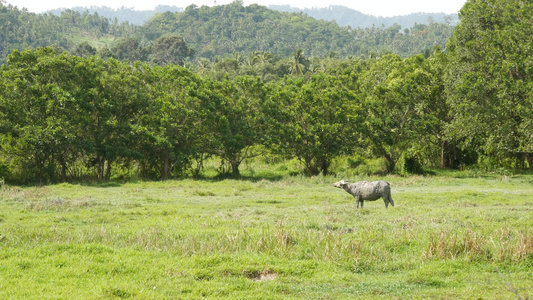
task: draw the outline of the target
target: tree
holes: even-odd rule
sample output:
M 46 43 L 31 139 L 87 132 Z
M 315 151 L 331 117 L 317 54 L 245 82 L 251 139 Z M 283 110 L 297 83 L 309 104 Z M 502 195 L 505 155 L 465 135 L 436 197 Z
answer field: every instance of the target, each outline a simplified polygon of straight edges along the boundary
M 90 154 L 92 164 L 96 166 L 99 180 L 107 180 L 111 178 L 112 164 L 120 159 L 135 159 L 140 157 L 140 153 L 135 150 L 136 140 L 132 129 L 143 115 L 146 114 L 147 100 L 147 89 L 143 75 L 149 66 L 137 62 L 131 65 L 125 62 L 121 62 L 115 59 L 109 59 L 105 61 L 98 57 L 93 56 L 88 59 L 88 64 L 97 66 L 100 71 L 97 78 L 97 87 L 88 104 L 91 108 L 89 115 L 90 119 L 86 136 L 92 147 Z
M 471 0 L 466 3 L 460 13 L 461 20 L 447 46 L 449 53 L 449 62 L 447 70 L 446 86 L 453 119 L 448 129 L 449 136 L 462 141 L 464 147 L 476 147 L 489 155 L 515 158 L 519 166 L 526 158 L 530 168 L 533 168 L 533 72 L 531 65 L 533 49 L 531 20 L 533 16 L 533 2 L 517 0 Z
M 131 62 L 138 61 L 147 61 L 148 57 L 149 51 L 140 44 L 136 39 L 132 38 L 125 38 L 117 41 L 115 45 L 110 49 L 113 54 L 118 60 Z
M 156 40 L 155 44 L 152 48 L 153 61 L 157 64 L 162 65 L 173 64 L 183 66 L 184 62 L 187 58 L 192 58 L 195 52 L 194 50 L 188 47 L 184 40 L 181 36 L 171 35 L 165 35 Z
M 96 53 L 96 49 L 93 47 L 87 42 L 85 42 L 78 44 L 78 45 L 73 52 L 74 55 L 82 57 L 85 57 L 93 55 L 97 54 Z
M 276 151 L 290 157 L 297 157 L 305 167 L 305 173 L 309 175 L 328 174 L 331 161 L 334 157 L 343 153 L 349 153 L 356 144 L 355 142 L 358 138 L 359 124 L 358 106 L 355 100 L 355 94 L 348 90 L 335 77 L 322 73 L 312 76 L 309 82 L 305 82 L 301 79 L 294 81 L 288 78 L 282 87 L 275 91 L 269 104 L 269 119 L 276 124 L 270 126 L 275 139 L 274 144 Z
M 457 143 L 447 137 L 445 130 L 450 121 L 450 110 L 446 97 L 444 77 L 448 56 L 440 48 L 436 47 L 432 55 L 427 59 L 425 59 L 420 68 L 427 75 L 419 78 L 418 84 L 420 88 L 417 92 L 420 100 L 424 101 L 424 117 L 427 118 L 427 132 L 426 138 L 421 139 L 421 145 L 430 159 L 434 161 L 433 165 L 443 168 L 447 168 L 452 167 L 457 168 L 461 164 L 466 164 L 470 163 L 462 151 L 458 148 Z
M 43 182 L 54 181 L 59 177 L 62 181 L 66 180 L 68 169 L 88 146 L 84 137 L 87 131 L 86 115 L 87 111 L 87 103 L 95 91 L 96 77 L 95 70 L 84 63 L 84 59 L 64 53 L 57 55 L 53 48 L 40 48 L 35 51 L 26 50 L 22 52 L 14 51 L 8 58 L 8 63 L 2 67 L 0 104 L 5 118 L 3 126 L 1 150 L 18 166 L 22 177 Z
M 423 68 L 424 58 L 420 55 L 406 59 L 402 59 L 397 55 L 390 54 L 382 57 L 373 64 L 360 78 L 363 101 L 362 105 L 365 117 L 362 123 L 362 130 L 374 153 L 384 158 L 386 163 L 386 172 L 394 173 L 398 161 L 404 152 L 432 132 L 431 127 L 436 126 L 435 115 L 429 112 L 435 105 L 438 94 L 434 95 L 432 74 Z
M 149 75 L 145 77 L 150 87 L 150 100 L 146 114 L 140 116 L 140 120 L 134 128 L 135 135 L 138 141 L 138 149 L 143 155 L 142 161 L 144 173 L 151 173 L 163 180 L 167 180 L 173 175 L 182 175 L 188 167 L 191 159 L 199 157 L 199 153 L 206 151 L 205 147 L 213 148 L 212 138 L 207 128 L 206 103 L 203 103 L 206 99 L 203 84 L 199 77 L 186 69 L 175 65 L 171 65 L 163 67 L 154 67 L 146 71 Z
M 108 47 L 103 47 L 99 49 L 98 49 L 96 53 L 99 56 L 104 59 L 113 58 L 117 59 L 116 58 Z
M 265 87 L 260 79 L 246 76 L 236 78 L 233 82 L 226 78 L 225 80 L 210 83 L 210 89 L 216 92 L 215 97 L 219 98 L 213 104 L 211 114 L 213 130 L 217 139 L 217 143 L 214 154 L 220 156 L 224 162 L 228 163 L 231 169 L 232 175 L 236 176 L 240 176 L 239 166 L 246 159 L 258 155 L 251 150 L 252 146 L 260 144 L 264 142 L 264 136 L 263 131 L 266 125 L 266 121 L 262 113 L 261 107 L 266 98 L 267 92 Z
M 308 67 L 309 63 L 308 59 L 305 57 L 302 49 L 296 49 L 293 53 L 293 54 L 289 61 L 289 70 L 290 74 L 295 75 L 303 75 L 306 71 Z

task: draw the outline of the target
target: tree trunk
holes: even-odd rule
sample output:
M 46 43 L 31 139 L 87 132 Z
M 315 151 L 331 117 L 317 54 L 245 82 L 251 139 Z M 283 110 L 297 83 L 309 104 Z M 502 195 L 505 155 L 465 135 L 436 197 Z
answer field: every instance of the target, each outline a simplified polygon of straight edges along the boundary
M 61 182 L 66 182 L 67 180 L 67 173 L 66 175 L 67 168 L 66 163 L 63 161 L 61 161 Z
M 197 157 L 195 161 L 196 161 L 196 167 L 194 169 L 193 177 L 196 178 L 198 177 L 200 172 L 203 167 L 204 154 L 203 153 L 198 157 Z
M 533 153 L 526 153 L 526 159 L 528 163 L 530 171 L 531 170 L 533 170 Z
M 169 173 L 170 173 L 169 169 L 170 162 L 169 164 L 169 159 L 168 155 L 165 154 L 162 160 L 161 173 L 161 180 L 163 180 L 164 181 L 169 179 Z
M 329 174 L 329 170 L 330 162 L 325 158 L 324 157 L 321 161 L 321 170 L 323 175 L 327 175 Z
M 313 159 L 311 158 L 306 158 L 304 159 L 305 165 L 305 170 L 307 175 L 310 176 L 315 176 L 319 174 L 319 170 L 317 166 L 313 163 Z
M 445 141 L 443 141 L 441 147 L 441 168 L 457 168 L 457 156 L 456 145 L 452 143 L 452 144 L 449 143 Z
M 445 146 L 446 142 L 444 140 L 441 145 L 441 152 L 440 167 L 442 168 L 446 168 L 445 153 Z
M 105 178 L 107 180 L 109 180 L 111 175 L 111 167 L 112 161 L 110 158 L 108 161 L 107 159 L 107 164 Z
M 385 154 L 386 166 L 386 172 L 390 174 L 394 173 L 395 171 L 395 167 L 396 163 L 393 158 L 392 154 L 387 154 L 386 156 Z
M 102 181 L 104 178 L 104 167 L 105 159 L 102 157 L 98 157 L 97 162 L 97 177 L 98 181 Z
M 236 177 L 240 176 L 240 169 L 239 171 L 240 162 L 237 160 L 233 160 L 230 162 L 232 169 L 232 175 Z

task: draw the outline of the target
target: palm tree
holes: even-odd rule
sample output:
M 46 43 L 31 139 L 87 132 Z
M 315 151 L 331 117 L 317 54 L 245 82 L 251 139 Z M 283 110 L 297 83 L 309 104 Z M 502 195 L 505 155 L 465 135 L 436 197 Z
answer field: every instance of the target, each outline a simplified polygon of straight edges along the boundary
M 305 57 L 302 49 L 297 49 L 293 52 L 293 56 L 290 58 L 289 63 L 289 70 L 290 74 L 295 75 L 300 75 L 304 74 L 307 69 L 309 62 L 307 58 Z
M 243 54 L 239 52 L 235 52 L 233 56 L 234 56 L 234 58 L 237 62 L 239 66 L 244 65 L 246 61 L 245 62 L 245 58 Z
M 260 51 L 256 51 L 254 54 L 253 61 L 254 65 L 257 64 L 260 66 L 262 66 L 272 60 L 273 56 L 271 53 L 267 52 Z
M 211 67 L 212 66 L 211 61 L 205 58 L 203 58 L 198 61 L 198 63 L 199 73 L 204 74 L 208 72 L 208 71 Z

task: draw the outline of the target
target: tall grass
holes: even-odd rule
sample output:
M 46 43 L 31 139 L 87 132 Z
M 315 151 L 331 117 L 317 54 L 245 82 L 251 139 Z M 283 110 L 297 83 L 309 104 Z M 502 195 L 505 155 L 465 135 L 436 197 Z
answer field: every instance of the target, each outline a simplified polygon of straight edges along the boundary
M 330 185 L 339 178 L 319 176 L 312 178 L 284 175 L 277 180 L 189 180 L 162 182 L 142 182 L 106 185 L 77 185 L 65 184 L 43 187 L 15 187 L 4 185 L 0 190 L 0 298 L 62 298 L 74 293 L 80 298 L 298 298 L 472 298 L 514 298 L 503 283 L 497 269 L 519 289 L 522 295 L 529 296 L 533 283 L 533 189 L 531 176 L 509 176 L 505 181 L 499 176 L 468 178 L 448 176 L 388 177 L 396 207 L 387 209 L 381 200 L 365 203 L 365 209 L 357 210 L 352 196 Z M 378 177 L 355 177 L 373 180 Z

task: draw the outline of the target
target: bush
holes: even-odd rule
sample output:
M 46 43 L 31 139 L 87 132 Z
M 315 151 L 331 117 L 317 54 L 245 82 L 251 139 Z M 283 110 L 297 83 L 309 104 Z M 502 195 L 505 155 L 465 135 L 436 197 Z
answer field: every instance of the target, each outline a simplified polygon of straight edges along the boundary
M 403 168 L 404 172 L 411 174 L 416 174 L 420 175 L 424 174 L 424 171 L 422 165 L 419 160 L 417 156 L 413 155 L 407 155 L 404 159 L 403 164 Z
M 0 163 L 0 178 L 10 177 L 9 176 L 10 174 L 8 165 L 3 163 Z

